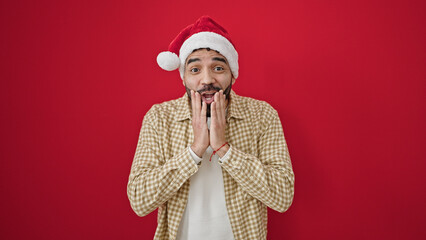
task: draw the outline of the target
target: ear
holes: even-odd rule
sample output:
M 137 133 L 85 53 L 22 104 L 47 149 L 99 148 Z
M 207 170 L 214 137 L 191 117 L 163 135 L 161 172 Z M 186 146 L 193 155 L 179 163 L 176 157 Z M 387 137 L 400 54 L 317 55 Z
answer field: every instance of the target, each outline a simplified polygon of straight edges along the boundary
M 233 86 L 236 80 L 233 76 L 231 80 L 232 84 Z

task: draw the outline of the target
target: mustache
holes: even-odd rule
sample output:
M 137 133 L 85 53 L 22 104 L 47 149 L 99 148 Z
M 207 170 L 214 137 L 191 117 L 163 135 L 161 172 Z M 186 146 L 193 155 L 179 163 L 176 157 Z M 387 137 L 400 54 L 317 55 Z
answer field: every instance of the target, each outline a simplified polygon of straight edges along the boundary
M 204 92 L 209 91 L 216 90 L 214 91 L 218 92 L 223 89 L 219 88 L 221 87 L 216 87 L 211 84 L 207 85 L 204 85 L 202 89 L 196 91 L 201 95 Z

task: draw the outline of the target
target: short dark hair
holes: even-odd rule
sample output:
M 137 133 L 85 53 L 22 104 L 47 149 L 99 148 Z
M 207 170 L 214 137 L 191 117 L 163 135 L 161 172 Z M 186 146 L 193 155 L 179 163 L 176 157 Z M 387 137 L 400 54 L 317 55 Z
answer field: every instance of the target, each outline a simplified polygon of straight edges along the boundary
M 214 50 L 208 47 L 206 48 L 201 48 L 195 49 L 191 52 L 193 53 L 199 50 L 201 50 L 206 49 L 207 51 Z M 213 51 L 217 51 L 215 52 L 220 53 L 219 51 L 215 50 Z

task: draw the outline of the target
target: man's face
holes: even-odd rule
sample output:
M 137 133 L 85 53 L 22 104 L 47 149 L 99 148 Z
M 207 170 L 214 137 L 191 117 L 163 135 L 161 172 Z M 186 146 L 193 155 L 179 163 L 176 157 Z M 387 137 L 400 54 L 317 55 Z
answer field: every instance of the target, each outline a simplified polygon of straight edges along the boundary
M 226 59 L 224 56 L 214 50 L 200 49 L 189 55 L 185 63 L 184 80 L 183 79 L 189 98 L 191 89 L 200 93 L 202 101 L 206 102 L 208 107 L 207 111 L 209 116 L 210 105 L 214 100 L 213 95 L 222 89 L 228 100 L 232 84 L 235 80 L 232 75 L 230 68 Z

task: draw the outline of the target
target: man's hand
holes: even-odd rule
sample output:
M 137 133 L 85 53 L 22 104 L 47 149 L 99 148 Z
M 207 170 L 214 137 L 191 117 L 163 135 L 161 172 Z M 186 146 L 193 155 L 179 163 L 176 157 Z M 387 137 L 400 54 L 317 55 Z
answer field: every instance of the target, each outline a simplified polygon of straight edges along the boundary
M 195 154 L 201 158 L 208 147 L 210 143 L 209 138 L 209 134 L 206 117 L 207 105 L 204 101 L 201 106 L 201 95 L 197 92 L 191 90 L 191 94 L 192 116 L 192 124 L 194 135 L 194 141 L 191 147 Z
M 210 146 L 215 150 L 219 149 L 222 145 L 226 143 L 225 131 L 226 129 L 226 99 L 224 93 L 223 95 L 223 90 L 218 91 L 220 92 L 215 93 L 214 97 L 214 101 L 211 105 L 210 111 L 211 113 L 210 139 Z M 217 153 L 221 158 L 228 150 L 230 145 L 224 145 Z

